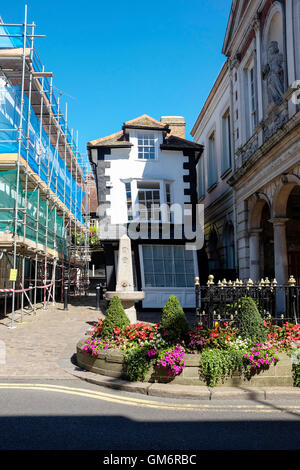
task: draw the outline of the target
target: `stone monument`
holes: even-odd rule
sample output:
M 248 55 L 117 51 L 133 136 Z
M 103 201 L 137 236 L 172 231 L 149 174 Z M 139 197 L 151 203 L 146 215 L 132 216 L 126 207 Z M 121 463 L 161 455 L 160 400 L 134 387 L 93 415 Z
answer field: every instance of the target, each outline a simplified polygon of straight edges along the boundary
M 119 244 L 117 279 L 116 291 L 108 291 L 105 296 L 106 300 L 110 300 L 113 296 L 118 296 L 120 299 L 126 314 L 131 322 L 129 323 L 134 323 L 137 321 L 135 303 L 136 302 L 144 299 L 145 295 L 143 291 L 134 291 L 133 272 L 132 261 L 131 242 L 128 236 L 126 234 L 121 237 Z

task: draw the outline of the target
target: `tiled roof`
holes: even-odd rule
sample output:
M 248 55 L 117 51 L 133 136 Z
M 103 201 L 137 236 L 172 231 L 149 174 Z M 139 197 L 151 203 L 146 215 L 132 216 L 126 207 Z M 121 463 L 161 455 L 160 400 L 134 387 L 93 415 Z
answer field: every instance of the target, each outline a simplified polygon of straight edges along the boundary
M 130 128 L 130 127 L 139 128 L 150 128 L 154 129 L 168 130 L 168 125 L 160 122 L 149 116 L 145 114 L 143 115 L 132 120 L 131 120 L 124 122 L 123 129 L 127 127 Z
M 170 136 L 166 138 L 164 142 L 161 146 L 161 149 L 165 150 L 188 149 L 199 151 L 203 151 L 203 146 L 194 142 L 184 139 L 174 135 L 170 135 Z
M 97 147 L 101 146 L 114 147 L 114 146 L 119 147 L 129 147 L 133 145 L 125 139 L 125 136 L 123 131 L 119 131 L 119 132 L 112 134 L 108 136 L 91 141 L 88 144 L 89 147 Z

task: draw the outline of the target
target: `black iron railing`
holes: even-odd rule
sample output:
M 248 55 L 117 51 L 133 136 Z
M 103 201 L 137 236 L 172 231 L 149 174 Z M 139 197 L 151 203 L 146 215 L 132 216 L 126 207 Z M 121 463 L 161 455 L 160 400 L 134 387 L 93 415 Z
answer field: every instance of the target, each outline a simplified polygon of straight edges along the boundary
M 296 280 L 291 276 L 287 285 L 278 285 L 276 280 L 271 281 L 267 278 L 256 284 L 252 281 L 244 282 L 238 279 L 234 282 L 224 280 L 215 285 L 213 279 L 210 275 L 206 286 L 199 285 L 199 278 L 195 278 L 196 311 L 195 312 L 195 325 L 204 325 L 210 328 L 214 326 L 216 322 L 222 323 L 227 322 L 234 322 L 241 308 L 241 299 L 246 296 L 252 298 L 256 303 L 259 311 L 263 318 L 274 322 L 280 324 L 287 322 L 299 323 L 300 319 L 300 286 L 296 286 Z

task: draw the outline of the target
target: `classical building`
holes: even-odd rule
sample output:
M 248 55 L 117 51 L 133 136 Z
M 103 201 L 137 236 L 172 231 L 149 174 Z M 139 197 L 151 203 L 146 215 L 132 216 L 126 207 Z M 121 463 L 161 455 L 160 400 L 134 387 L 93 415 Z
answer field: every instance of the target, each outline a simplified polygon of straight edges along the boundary
M 100 238 L 104 247 L 107 289 L 111 291 L 115 290 L 119 240 L 122 234 L 121 229 L 125 229 L 131 238 L 135 288 L 145 292 L 145 298 L 139 308 L 154 309 L 163 307 L 171 294 L 177 295 L 183 307 L 188 308 L 193 307 L 195 302 L 194 287 L 194 278 L 198 273 L 197 251 L 186 249 L 187 238 L 183 230 L 184 215 L 184 206 L 197 204 L 196 185 L 196 163 L 202 152 L 202 146 L 185 139 L 185 122 L 183 117 L 163 117 L 158 121 L 146 115 L 137 118 L 124 123 L 121 130 L 115 134 L 92 141 L 88 143 L 89 158 L 94 170 L 98 193 L 100 229 Z M 173 212 L 174 206 L 178 211 Z
M 228 61 L 226 61 L 217 79 L 191 132 L 193 138 L 205 148 L 200 158 L 197 167 L 197 180 L 198 202 L 204 204 L 205 211 L 204 216 L 205 230 L 205 245 L 201 264 L 202 268 L 200 273 L 201 283 L 206 283 L 208 274 L 213 274 L 216 280 L 228 279 L 235 279 L 237 275 L 235 262 L 234 225 L 235 221 L 234 212 L 234 196 L 232 187 L 227 183 L 227 179 L 232 173 L 232 163 L 231 108 Z
M 205 145 L 206 149 L 198 165 L 198 196 L 202 198 L 206 208 L 206 251 L 211 269 L 236 267 L 240 278 L 257 281 L 263 277 L 275 278 L 279 284 L 285 284 L 292 273 L 300 282 L 300 101 L 296 89 L 300 74 L 299 44 L 300 40 L 300 0 L 265 1 L 257 0 L 234 1 L 232 5 L 222 51 L 228 58 L 192 131 L 195 141 Z M 235 248 L 235 263 L 233 256 L 232 243 L 233 239 Z

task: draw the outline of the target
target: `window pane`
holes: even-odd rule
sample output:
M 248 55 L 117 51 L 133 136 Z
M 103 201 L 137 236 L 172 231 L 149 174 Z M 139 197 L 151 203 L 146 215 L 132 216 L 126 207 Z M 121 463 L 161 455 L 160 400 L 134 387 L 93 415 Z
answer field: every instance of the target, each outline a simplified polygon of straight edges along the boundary
M 164 265 L 163 260 L 155 259 L 154 260 L 153 264 L 154 268 L 154 273 L 163 273 L 164 271 Z
M 194 273 L 194 265 L 193 261 L 187 260 L 185 262 L 185 272 L 188 273 Z
M 164 275 L 158 274 L 160 275 L 155 275 L 155 281 L 156 287 L 165 287 L 165 280 Z
M 174 251 L 174 257 L 177 258 L 183 259 L 184 255 L 184 251 L 183 253 L 184 248 L 181 246 L 175 246 Z
M 165 272 L 169 274 L 174 274 L 175 272 L 175 265 L 173 260 L 171 259 L 166 259 L 165 258 L 164 263 Z
M 161 258 L 162 260 L 163 256 L 163 247 L 161 246 L 153 246 L 153 254 L 154 258 Z
M 173 258 L 173 253 L 172 246 L 164 246 L 163 249 L 163 253 L 165 258 Z
M 192 275 L 186 275 L 187 287 L 194 287 L 194 278 L 196 278 Z
M 166 274 L 166 287 L 174 287 L 176 286 L 176 282 L 175 275 Z
M 152 259 L 152 246 L 143 246 L 143 252 L 144 258 Z
M 176 274 L 179 273 L 184 273 L 185 271 L 184 264 L 183 260 L 175 259 L 175 270 Z
M 150 274 L 145 274 L 145 283 L 146 287 L 155 287 L 155 280 L 154 275 Z
M 151 259 L 144 259 L 144 267 L 145 273 L 151 273 L 155 272 L 153 268 L 153 263 Z
M 177 275 L 176 273 L 176 287 L 184 287 L 186 286 L 185 277 L 184 275 Z
M 193 254 L 193 250 L 190 250 L 184 249 L 184 256 L 186 260 L 193 260 L 194 258 Z

